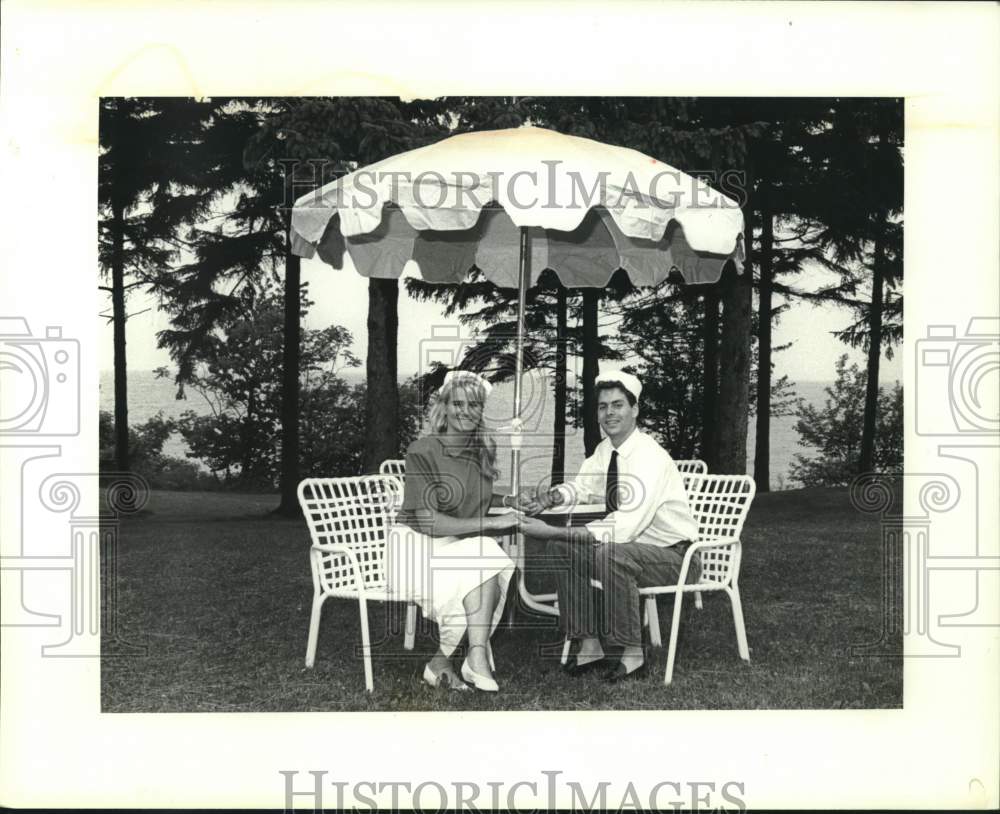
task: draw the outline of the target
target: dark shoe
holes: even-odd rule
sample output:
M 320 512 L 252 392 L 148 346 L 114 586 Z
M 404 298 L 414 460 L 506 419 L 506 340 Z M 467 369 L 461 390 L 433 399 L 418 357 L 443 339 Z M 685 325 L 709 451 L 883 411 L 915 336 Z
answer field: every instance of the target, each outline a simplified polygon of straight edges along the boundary
M 625 666 L 620 662 L 604 676 L 605 681 L 612 684 L 635 678 L 643 678 L 648 672 L 648 660 L 644 660 L 643 664 L 631 672 L 627 672 Z
M 575 656 L 560 668 L 566 674 L 575 677 L 589 673 L 600 667 L 607 668 L 608 662 L 606 657 L 587 662 L 581 665 L 577 663 Z

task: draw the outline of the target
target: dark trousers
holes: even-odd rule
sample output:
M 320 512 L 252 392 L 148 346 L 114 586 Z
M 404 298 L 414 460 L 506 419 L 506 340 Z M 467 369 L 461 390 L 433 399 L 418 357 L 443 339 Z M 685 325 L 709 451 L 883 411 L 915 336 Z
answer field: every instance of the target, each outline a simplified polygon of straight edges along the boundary
M 639 588 L 677 584 L 684 554 L 689 544 L 685 542 L 666 547 L 636 542 L 589 545 L 558 540 L 549 541 L 548 549 L 549 563 L 556 577 L 561 629 L 568 638 L 596 637 L 609 644 L 617 646 L 642 646 Z M 686 580 L 687 584 L 696 582 L 700 575 L 700 560 L 696 554 L 692 557 Z M 601 580 L 603 590 L 592 587 L 591 579 Z

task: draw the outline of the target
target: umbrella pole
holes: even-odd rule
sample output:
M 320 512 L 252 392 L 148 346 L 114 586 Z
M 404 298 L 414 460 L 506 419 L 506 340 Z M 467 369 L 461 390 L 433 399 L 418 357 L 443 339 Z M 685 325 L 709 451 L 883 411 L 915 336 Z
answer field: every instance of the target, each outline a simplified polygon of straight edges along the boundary
M 520 495 L 521 430 L 522 386 L 524 330 L 524 316 L 529 278 L 527 243 L 528 239 L 527 228 L 522 226 L 519 230 L 519 254 L 517 331 L 515 349 L 514 397 L 511 440 L 511 491 L 516 496 Z M 517 568 L 518 593 L 523 599 L 527 592 L 525 583 L 524 566 L 524 538 L 519 529 L 514 536 L 515 560 Z M 513 627 L 516 602 L 512 602 L 508 609 L 508 626 Z
M 512 446 L 512 469 L 511 478 L 512 490 L 516 496 L 520 489 L 520 444 L 522 397 L 523 355 L 525 324 L 526 296 L 530 278 L 528 236 L 527 227 L 521 226 L 520 232 L 519 273 L 516 346 L 515 357 L 515 381 L 513 415 L 513 424 L 515 440 Z
M 521 480 L 520 473 L 522 429 L 521 422 L 523 359 L 525 324 L 526 296 L 530 281 L 530 240 L 527 227 L 520 227 L 519 275 L 514 399 L 511 440 L 512 456 L 511 484 L 513 493 L 519 496 Z M 523 535 L 519 530 L 515 536 L 515 559 L 518 572 L 518 594 L 527 609 L 547 615 L 559 615 L 553 605 L 542 601 L 528 591 L 525 582 L 525 544 Z M 507 624 L 512 625 L 515 602 L 510 604 Z

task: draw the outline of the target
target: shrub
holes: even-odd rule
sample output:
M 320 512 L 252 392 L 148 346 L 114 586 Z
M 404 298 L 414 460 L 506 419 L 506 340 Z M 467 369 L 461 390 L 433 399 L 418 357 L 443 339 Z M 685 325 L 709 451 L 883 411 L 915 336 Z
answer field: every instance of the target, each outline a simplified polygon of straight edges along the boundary
M 219 482 L 194 462 L 161 453 L 164 443 L 176 429 L 176 421 L 165 418 L 161 412 L 144 423 L 131 426 L 129 430 L 129 455 L 131 471 L 141 476 L 155 489 L 180 490 L 203 490 L 220 488 Z M 116 471 L 115 455 L 114 418 L 110 412 L 101 411 L 99 415 L 99 444 L 100 468 L 103 473 Z
M 799 445 L 815 448 L 819 454 L 811 459 L 797 453 L 790 469 L 790 477 L 804 486 L 847 486 L 859 472 L 861 443 L 866 391 L 867 373 L 856 365 L 847 366 L 847 357 L 845 353 L 836 364 L 837 379 L 831 387 L 826 388 L 827 397 L 824 407 L 816 408 L 800 399 L 796 411 L 796 429 L 800 436 Z M 877 472 L 901 472 L 903 461 L 903 388 L 897 383 L 890 391 L 880 387 L 878 396 L 874 458 L 874 467 Z

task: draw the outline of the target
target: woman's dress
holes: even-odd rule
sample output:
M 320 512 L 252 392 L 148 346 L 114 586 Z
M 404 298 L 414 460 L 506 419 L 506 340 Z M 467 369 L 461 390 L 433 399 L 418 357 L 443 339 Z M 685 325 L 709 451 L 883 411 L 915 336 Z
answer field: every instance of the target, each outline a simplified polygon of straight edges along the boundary
M 468 594 L 494 576 L 498 577 L 500 597 L 491 621 L 490 636 L 501 618 L 514 564 L 493 537 L 479 533 L 459 537 L 434 535 L 429 510 L 459 518 L 484 517 L 492 499 L 493 476 L 482 471 L 478 447 L 454 443 L 445 435 L 431 434 L 415 441 L 407 450 L 404 498 L 401 511 L 388 538 L 387 571 L 390 591 L 399 598 L 411 599 L 419 605 L 424 615 L 438 623 L 441 651 L 450 656 L 467 630 L 467 613 L 463 601 Z

